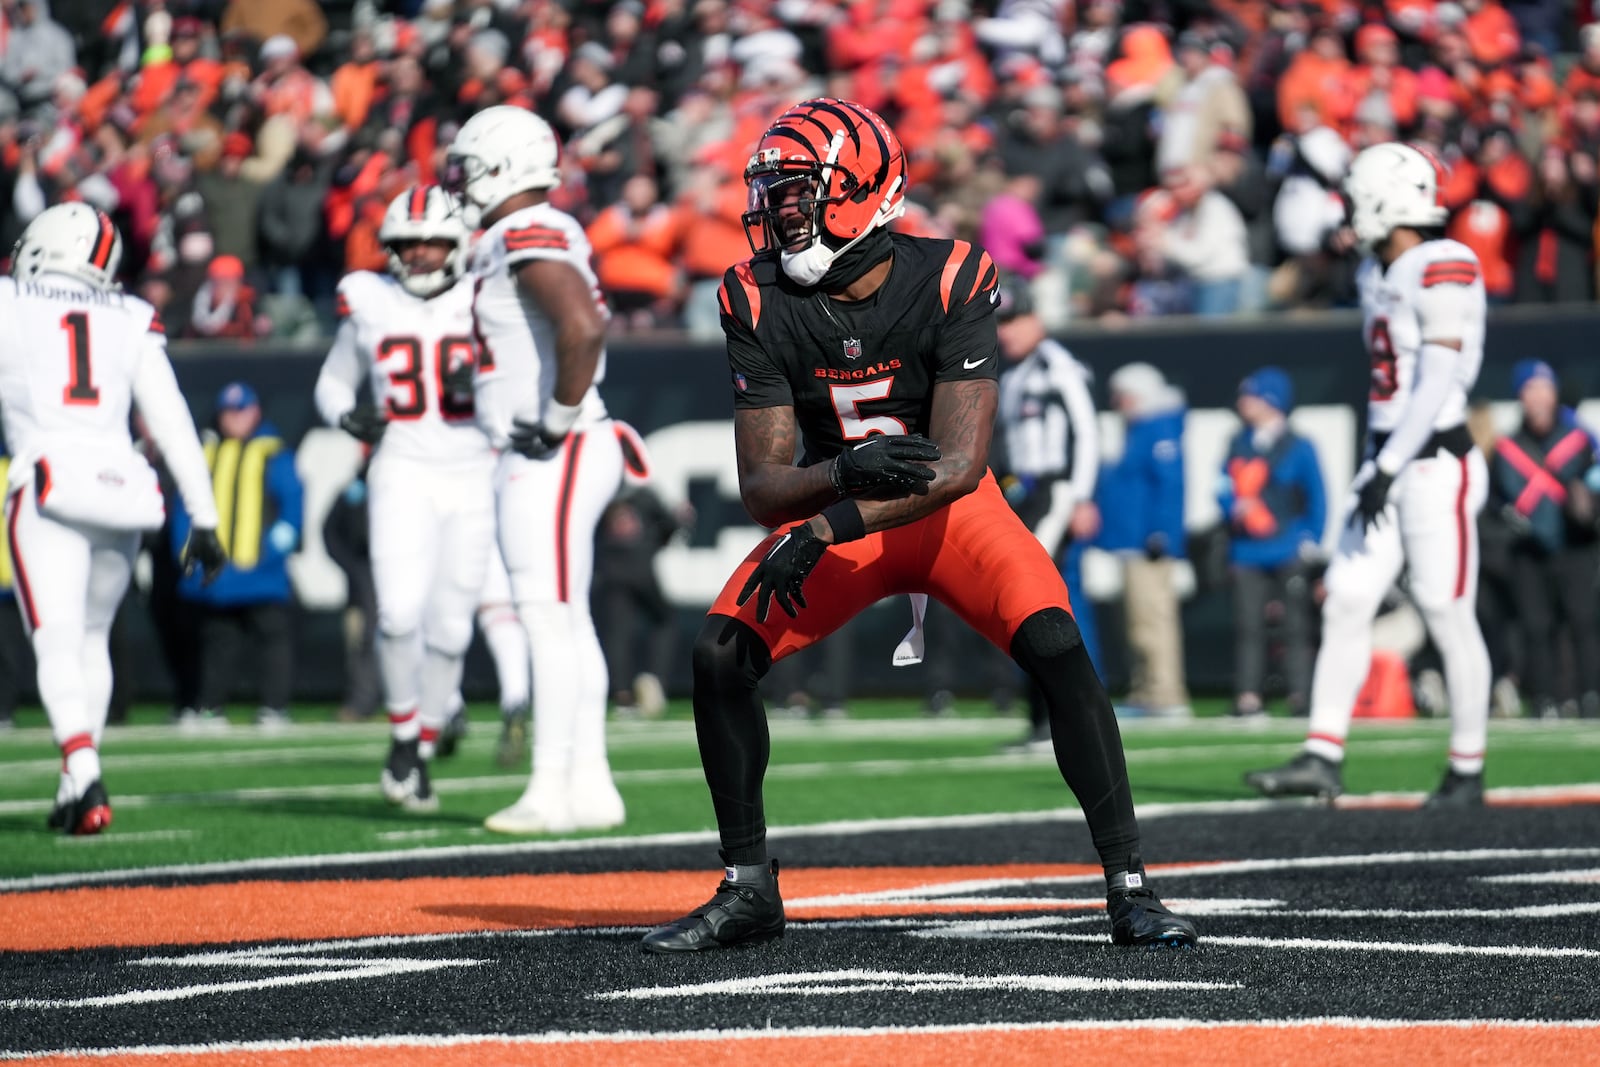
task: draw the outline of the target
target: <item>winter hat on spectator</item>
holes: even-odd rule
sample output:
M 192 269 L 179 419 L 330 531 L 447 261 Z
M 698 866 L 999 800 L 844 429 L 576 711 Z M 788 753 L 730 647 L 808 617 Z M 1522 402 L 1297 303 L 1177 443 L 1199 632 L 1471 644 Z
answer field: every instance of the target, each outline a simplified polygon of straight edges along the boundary
M 1530 358 L 1519 361 L 1514 365 L 1511 377 L 1512 391 L 1519 395 L 1528 383 L 1535 380 L 1545 380 L 1553 386 L 1558 386 L 1558 378 L 1553 368 L 1545 361 Z
M 243 159 L 253 154 L 253 144 L 249 135 L 241 131 L 235 131 L 226 135 L 223 141 L 222 150 L 222 158 Z
M 268 38 L 260 47 L 258 56 L 261 61 L 265 62 L 280 58 L 299 58 L 299 48 L 293 38 L 286 34 L 277 34 Z
M 228 412 L 240 410 L 260 404 L 258 394 L 250 385 L 241 381 L 227 383 L 217 394 L 215 405 L 218 412 Z
M 999 298 L 997 302 L 995 314 L 997 319 L 1003 323 L 1024 315 L 1033 313 L 1034 309 L 1031 292 L 1027 281 L 1017 275 L 1007 272 L 1001 276 L 997 290 Z
M 597 42 L 589 41 L 580 46 L 573 55 L 574 60 L 581 60 L 589 62 L 608 72 L 613 69 L 614 63 L 613 57 L 609 49 Z
M 238 257 L 230 254 L 224 254 L 214 258 L 208 267 L 207 274 L 211 280 L 242 280 L 245 273 L 244 265 Z
M 1291 410 L 1293 402 L 1292 383 L 1286 372 L 1276 366 L 1268 366 L 1259 369 L 1242 380 L 1239 387 L 1239 395 L 1260 398 L 1281 413 L 1287 414 Z
M 184 16 L 175 20 L 172 27 L 171 35 L 173 39 L 188 38 L 199 38 L 202 34 L 203 24 L 199 18 L 192 16 Z
M 1449 102 L 1454 100 L 1454 84 L 1449 74 L 1437 67 L 1430 66 L 1420 71 L 1416 79 L 1417 95 L 1419 99 L 1430 99 Z
M 1106 69 L 1107 84 L 1114 92 L 1122 89 L 1153 86 L 1173 65 L 1173 57 L 1165 35 L 1158 26 L 1151 24 L 1137 24 L 1128 28 L 1121 41 L 1122 58 L 1110 63 Z
M 1398 46 L 1398 37 L 1392 29 L 1383 23 L 1369 23 L 1364 25 L 1356 32 L 1354 44 L 1357 57 L 1364 58 L 1369 50 L 1375 45 L 1381 42 L 1386 42 Z

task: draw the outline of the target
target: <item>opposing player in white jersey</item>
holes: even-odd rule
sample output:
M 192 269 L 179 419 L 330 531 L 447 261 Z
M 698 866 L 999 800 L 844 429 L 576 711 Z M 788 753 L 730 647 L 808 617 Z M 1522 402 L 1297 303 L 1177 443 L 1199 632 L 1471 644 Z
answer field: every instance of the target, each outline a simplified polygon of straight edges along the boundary
M 1437 198 L 1443 170 L 1429 154 L 1407 145 L 1388 143 L 1367 148 L 1356 157 L 1345 183 L 1354 233 L 1368 254 L 1358 274 L 1371 371 L 1368 456 L 1353 482 L 1348 521 L 1326 574 L 1322 643 L 1313 672 L 1309 732 L 1303 752 L 1284 767 L 1247 774 L 1246 781 L 1268 795 L 1337 795 L 1342 789 L 1341 761 L 1354 704 L 1370 665 L 1372 621 L 1385 594 L 1407 565 L 1410 592 L 1443 659 L 1452 721 L 1448 770 L 1428 806 L 1481 805 L 1490 684 L 1489 659 L 1475 613 L 1479 558 L 1475 516 L 1487 497 L 1487 467 L 1465 428 L 1467 398 L 1482 364 L 1487 302 L 1477 259 L 1469 247 L 1437 236 L 1448 214 Z
M 548 191 L 559 184 L 557 141 L 545 121 L 519 107 L 497 106 L 480 111 L 464 124 L 446 154 L 445 183 L 460 199 L 469 224 L 486 228 L 473 252 L 474 313 L 480 347 L 474 390 L 479 419 L 502 454 L 496 477 L 498 533 L 518 615 L 528 635 L 533 671 L 534 719 L 533 774 L 518 802 L 485 821 L 490 830 L 520 834 L 602 828 L 621 824 L 625 809 L 613 783 L 604 742 L 608 673 L 588 606 L 595 526 L 622 481 L 622 450 L 596 386 L 603 379 L 606 314 L 589 260 L 590 248 L 580 224 L 547 202 Z
M 371 554 L 378 609 L 377 659 L 391 726 L 391 750 L 380 781 L 387 800 L 419 811 L 437 808 L 427 763 L 452 711 L 493 538 L 493 449 L 475 420 L 471 394 L 454 388 L 455 371 L 475 360 L 471 282 L 463 279 L 468 233 L 451 197 L 437 186 L 416 186 L 397 197 L 388 208 L 378 236 L 389 257 L 389 273 L 354 272 L 339 282 L 338 301 L 343 319 L 314 389 L 322 418 L 377 448 L 367 477 Z M 370 390 L 372 404 L 357 403 L 363 381 Z
M 130 408 L 136 404 L 176 481 L 195 528 L 181 555 L 184 571 L 200 566 L 210 581 L 227 559 L 215 532 L 218 518 L 207 467 L 195 429 L 167 355 L 164 332 L 151 304 L 120 291 L 114 280 L 121 256 L 121 239 L 107 215 L 79 202 L 51 207 L 32 220 L 12 252 L 12 275 L 0 282 L 0 412 L 12 461 L 7 475 L 5 518 L 18 604 L 36 656 L 38 689 L 65 762 L 49 824 L 73 834 L 95 834 L 109 825 L 112 815 L 97 756 L 113 684 L 108 639 L 113 617 L 129 582 L 141 532 L 161 528 L 166 508 L 155 472 L 131 443 Z

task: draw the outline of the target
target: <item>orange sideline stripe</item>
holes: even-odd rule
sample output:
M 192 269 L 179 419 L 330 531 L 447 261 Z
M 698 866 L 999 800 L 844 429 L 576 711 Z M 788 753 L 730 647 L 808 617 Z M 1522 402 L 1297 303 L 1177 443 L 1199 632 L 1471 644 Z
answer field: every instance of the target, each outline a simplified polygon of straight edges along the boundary
M 0 899 L 7 920 L 0 928 L 0 951 L 40 951 L 112 946 L 222 943 L 263 940 L 308 940 L 489 930 L 656 924 L 676 917 L 709 898 L 717 871 L 695 871 L 522 875 L 464 878 L 439 877 L 361 881 L 261 881 L 169 887 L 84 888 L 11 894 Z M 1003 865 L 989 866 L 870 868 L 807 868 L 783 872 L 782 886 L 787 899 L 870 893 L 982 879 L 1098 874 L 1098 865 Z M 987 908 L 928 901 L 786 909 L 791 918 L 808 919 L 982 911 L 1060 910 L 1058 905 L 1005 904 Z
M 1590 1062 L 1596 1033 L 1593 1027 L 1552 1025 L 1535 1027 L 1418 1025 L 1362 1028 L 1309 1023 L 1289 1026 L 1244 1024 L 1194 1028 L 974 1030 L 952 1032 L 782 1036 L 723 1039 L 607 1040 L 550 1042 L 489 1039 L 440 1047 L 423 1044 L 289 1049 L 171 1052 L 121 1056 L 116 1062 L 144 1067 L 376 1067 L 398 1063 L 426 1063 L 431 1067 L 480 1067 L 484 1064 L 536 1063 L 543 1067 L 614 1067 L 618 1064 L 703 1066 L 708 1063 L 827 1064 L 831 1067 L 881 1067 L 885 1064 L 1005 1064 L 1020 1067 L 1065 1063 L 1133 1063 L 1145 1067 L 1214 1067 L 1225 1064 L 1315 1064 L 1319 1067 L 1501 1067 Z M 112 1062 L 98 1057 L 61 1056 L 25 1061 L 48 1067 Z

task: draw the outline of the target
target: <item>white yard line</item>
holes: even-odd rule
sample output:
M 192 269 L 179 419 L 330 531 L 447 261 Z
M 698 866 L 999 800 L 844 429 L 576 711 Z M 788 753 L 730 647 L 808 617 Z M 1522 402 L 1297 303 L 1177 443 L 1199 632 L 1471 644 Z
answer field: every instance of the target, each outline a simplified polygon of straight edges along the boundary
M 1426 1027 L 1469 1031 L 1487 1028 L 1535 1031 L 1600 1030 L 1600 1019 L 1565 1020 L 1479 1019 L 1400 1020 L 1363 1017 L 1325 1017 L 1215 1020 L 1176 1017 L 1130 1020 L 1094 1020 L 875 1027 L 756 1027 L 740 1029 L 589 1031 L 556 1031 L 534 1034 L 379 1035 L 318 1040 L 297 1039 L 176 1045 L 140 1045 L 105 1048 L 70 1048 L 25 1052 L 0 1051 L 0 1059 L 21 1061 L 68 1056 L 107 1059 L 188 1055 L 247 1054 L 374 1049 L 437 1049 L 483 1045 L 543 1046 L 576 1044 L 695 1043 L 753 1040 L 968 1035 L 999 1032 L 1202 1031 L 1327 1028 L 1356 1031 L 1401 1031 Z
M 716 844 L 716 831 L 689 831 L 647 835 L 535 840 L 425 848 L 301 855 L 40 875 L 0 880 L 0 892 L 46 889 L 148 878 L 255 874 L 283 870 L 327 870 L 372 864 L 591 851 L 626 851 L 640 848 Z M 1246 860 L 1194 865 L 1154 865 L 1151 869 L 1172 876 L 1197 877 L 1288 869 L 1339 866 L 1376 866 L 1396 862 L 1465 862 L 1502 859 L 1562 859 L 1600 857 L 1600 848 L 1577 849 L 1490 849 L 1444 852 L 1415 852 L 1268 860 Z M 1076 808 L 1029 812 L 839 821 L 769 829 L 769 837 L 778 840 L 811 836 L 834 837 L 913 831 L 1082 822 L 1082 812 Z M 1282 801 L 1245 800 L 1139 806 L 1139 817 L 1145 820 L 1199 814 L 1238 814 L 1282 809 Z M 1052 879 L 1058 883 L 1099 881 L 1101 874 Z
M 183 839 L 196 836 L 198 831 L 186 829 L 167 829 L 146 831 L 118 832 L 113 834 L 79 835 L 61 835 L 54 839 L 58 846 L 76 847 L 131 842 Z

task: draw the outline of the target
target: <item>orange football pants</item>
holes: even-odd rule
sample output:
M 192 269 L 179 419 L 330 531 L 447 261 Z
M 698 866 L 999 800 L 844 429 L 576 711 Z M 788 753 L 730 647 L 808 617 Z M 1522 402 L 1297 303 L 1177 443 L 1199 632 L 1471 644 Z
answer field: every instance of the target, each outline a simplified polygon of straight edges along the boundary
M 748 578 L 777 538 L 777 531 L 752 550 L 726 584 L 708 613 L 740 619 L 762 636 L 775 662 L 829 635 L 874 602 L 891 595 L 924 592 L 943 603 L 1002 650 L 1008 652 L 1013 635 L 1027 617 L 1049 607 L 1071 610 L 1067 588 L 1053 560 L 1005 501 L 991 473 L 986 473 L 976 490 L 940 510 L 910 524 L 874 533 L 859 540 L 828 548 L 801 590 L 807 603 L 792 620 L 775 602 L 770 605 L 765 624 L 755 620 L 759 592 L 754 592 L 742 607 L 735 603 Z

